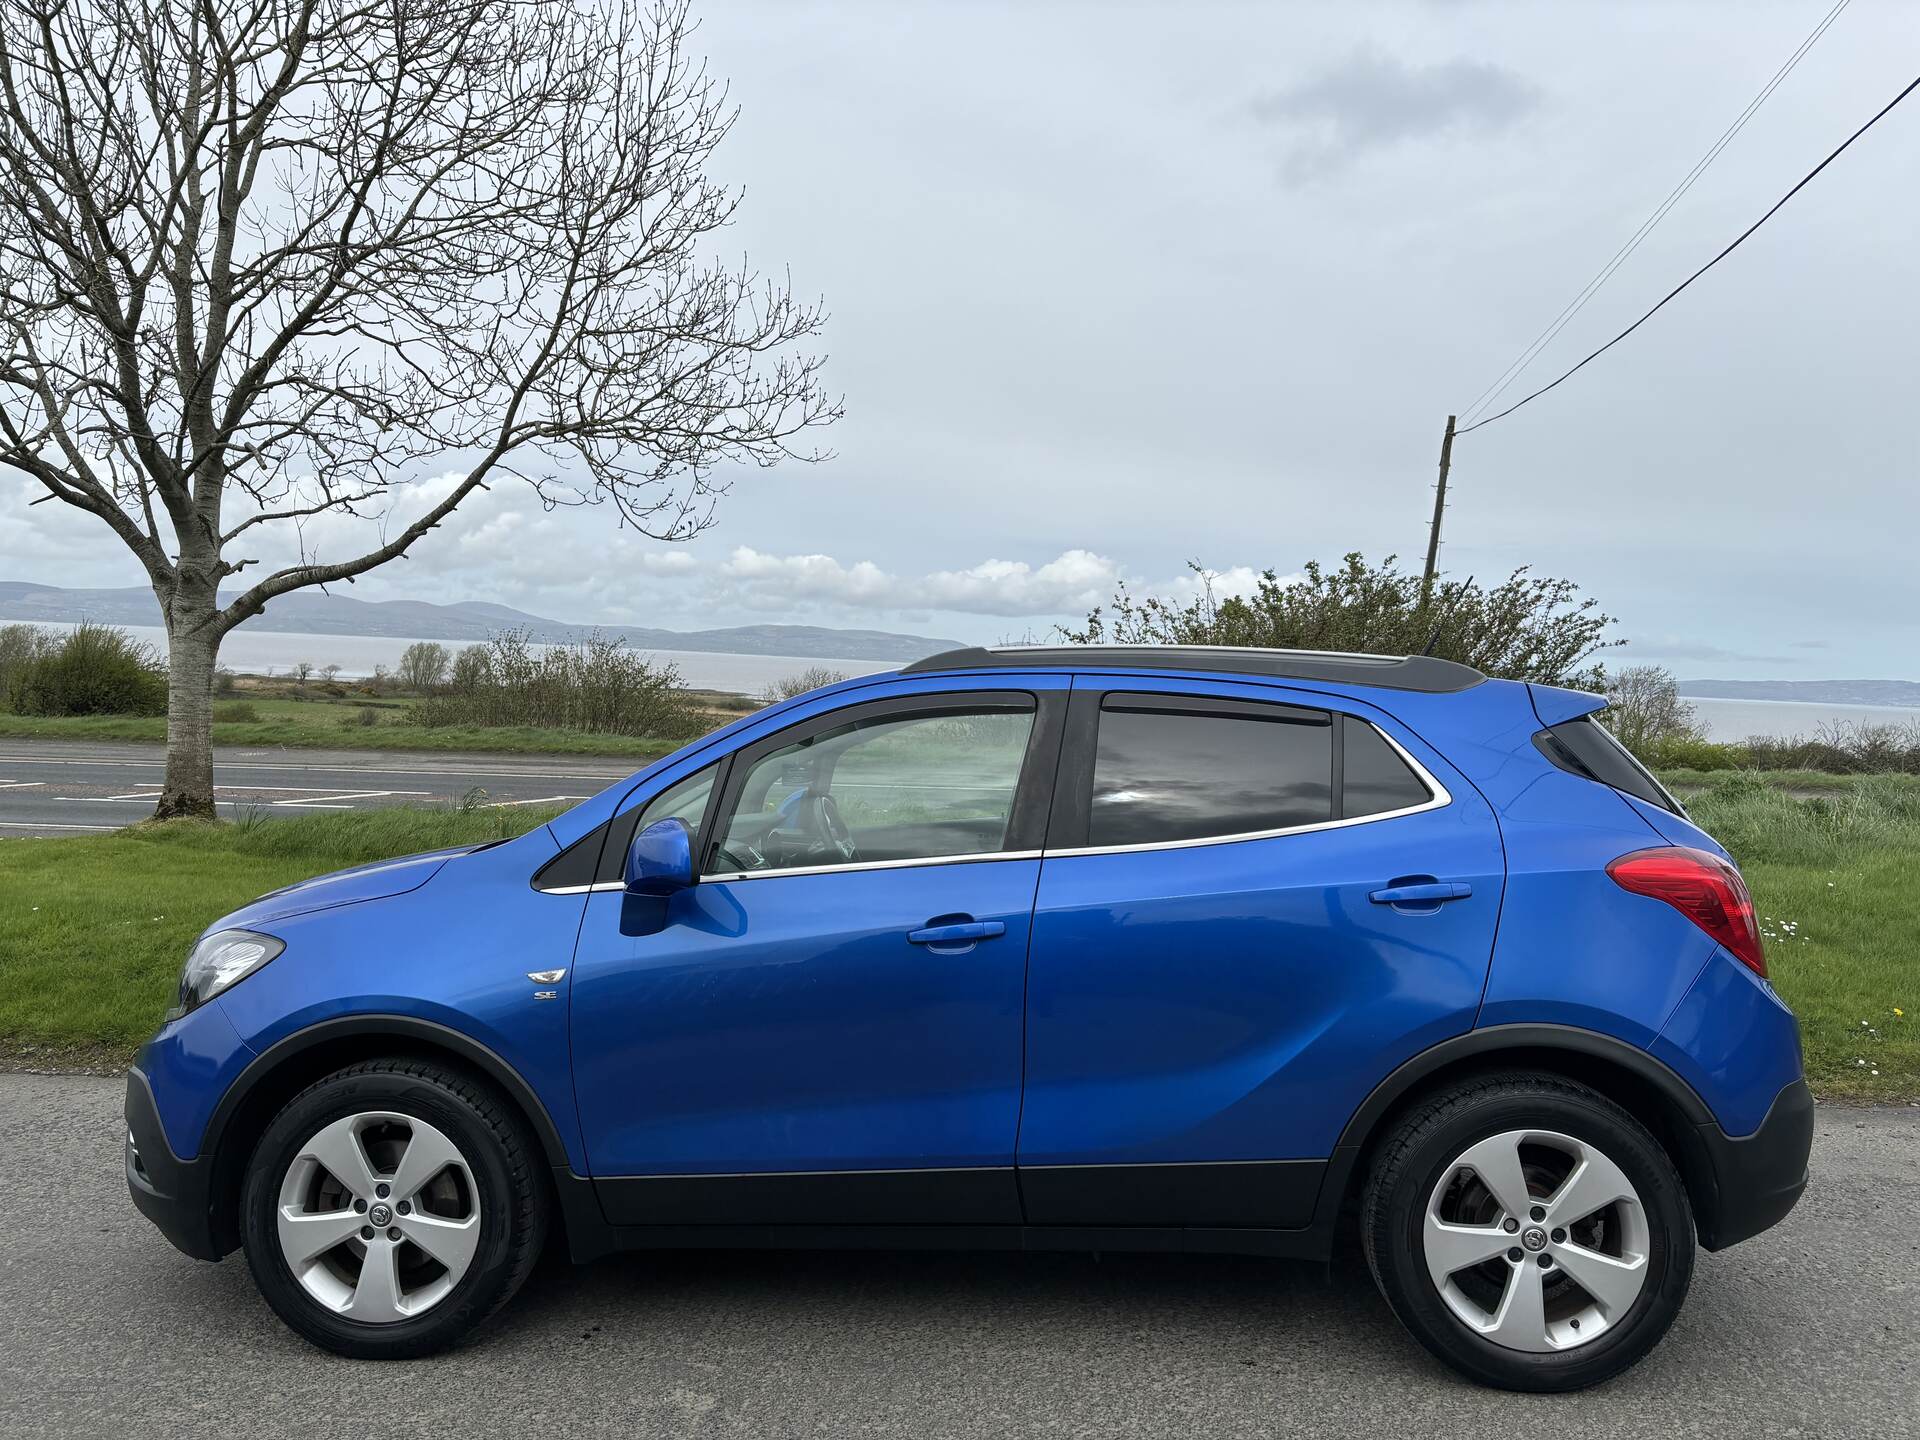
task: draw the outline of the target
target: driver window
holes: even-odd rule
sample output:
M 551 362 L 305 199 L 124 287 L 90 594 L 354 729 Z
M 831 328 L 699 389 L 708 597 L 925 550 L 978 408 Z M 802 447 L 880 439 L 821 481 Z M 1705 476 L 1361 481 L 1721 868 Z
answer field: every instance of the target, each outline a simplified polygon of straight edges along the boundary
M 705 869 L 710 876 L 808 867 L 986 854 L 1003 850 L 1034 712 L 1002 710 L 854 722 L 763 755 L 746 773 L 736 806 Z

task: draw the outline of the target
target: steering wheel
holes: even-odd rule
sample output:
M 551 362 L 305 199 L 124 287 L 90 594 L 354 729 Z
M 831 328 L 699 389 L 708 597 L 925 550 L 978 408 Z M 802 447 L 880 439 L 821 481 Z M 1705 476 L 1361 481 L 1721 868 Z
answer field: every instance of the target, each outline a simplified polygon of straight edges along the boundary
M 818 797 L 818 816 L 820 832 L 826 845 L 844 861 L 854 861 L 857 857 L 857 849 L 849 827 L 844 820 L 833 797 L 828 794 Z
M 857 851 L 849 829 L 830 794 L 798 790 L 781 805 L 776 826 L 761 846 L 770 856 L 777 850 L 783 864 L 814 864 L 852 861 L 857 858 Z

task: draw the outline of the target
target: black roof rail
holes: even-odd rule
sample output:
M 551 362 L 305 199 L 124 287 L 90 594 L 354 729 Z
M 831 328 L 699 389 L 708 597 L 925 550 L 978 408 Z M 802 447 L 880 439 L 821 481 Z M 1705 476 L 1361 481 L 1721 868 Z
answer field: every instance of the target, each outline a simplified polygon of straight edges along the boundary
M 1399 657 L 1328 652 L 1232 647 L 1161 645 L 1119 646 L 1051 646 L 967 647 L 931 655 L 902 667 L 901 674 L 988 669 L 1064 667 L 1088 671 L 1123 669 L 1175 670 L 1239 674 L 1373 686 L 1426 693 L 1457 693 L 1484 682 L 1486 675 L 1469 665 L 1430 656 Z

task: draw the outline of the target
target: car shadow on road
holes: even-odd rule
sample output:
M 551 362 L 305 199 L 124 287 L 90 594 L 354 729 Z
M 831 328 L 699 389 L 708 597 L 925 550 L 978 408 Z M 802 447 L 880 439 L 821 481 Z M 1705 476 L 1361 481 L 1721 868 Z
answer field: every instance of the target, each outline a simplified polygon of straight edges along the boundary
M 971 1349 L 976 1364 L 998 1350 L 1023 1359 L 1131 1352 L 1165 1365 L 1204 1351 L 1213 1362 L 1265 1367 L 1282 1351 L 1289 1368 L 1316 1363 L 1362 1375 L 1405 1374 L 1452 1381 L 1398 1326 L 1359 1259 L 1338 1256 L 1330 1266 L 1243 1257 L 1138 1254 L 738 1250 L 665 1252 L 619 1256 L 578 1268 L 551 1254 L 498 1327 L 517 1332 L 584 1319 L 577 1338 L 590 1341 L 634 1328 L 672 1334 L 726 1330 L 733 1348 L 763 1340 L 785 1348 L 798 1331 L 821 1362 L 882 1344 L 896 1364 L 940 1368 L 952 1364 L 956 1345 Z

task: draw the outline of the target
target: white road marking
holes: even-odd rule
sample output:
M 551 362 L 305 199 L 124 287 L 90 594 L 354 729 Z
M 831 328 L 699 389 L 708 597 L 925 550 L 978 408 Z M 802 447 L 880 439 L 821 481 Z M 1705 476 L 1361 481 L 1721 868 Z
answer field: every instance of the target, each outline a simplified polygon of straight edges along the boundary
M 654 762 L 636 758 L 633 769 L 602 772 L 598 771 L 540 770 L 511 768 L 495 769 L 481 767 L 427 768 L 389 764 L 385 765 L 303 764 L 298 761 L 266 762 L 215 761 L 221 770 L 267 770 L 285 772 L 348 773 L 357 775 L 390 774 L 412 776 L 490 777 L 498 779 L 548 778 L 605 781 L 624 779 Z M 164 761 L 102 758 L 52 758 L 44 756 L 0 754 L 0 764 L 19 764 L 164 769 Z
M 12 821 L 0 820 L 0 828 L 12 828 L 56 830 L 111 831 L 123 828 L 118 826 L 100 825 L 66 824 L 50 822 Z
M 386 790 L 339 793 L 333 793 L 308 787 L 259 787 L 263 790 L 285 790 L 327 794 L 329 802 L 338 802 L 364 798 L 379 798 L 398 795 L 403 796 L 423 796 L 433 793 L 422 791 L 390 791 Z M 292 800 L 277 800 L 268 803 L 280 806 L 292 806 L 315 803 Z M 248 788 L 244 787 L 219 787 L 215 788 Z
M 498 802 L 491 802 L 477 808 L 505 808 L 515 806 L 534 805 L 581 800 L 588 797 L 564 795 L 553 796 Z
M 46 782 L 10 781 L 0 780 L 0 789 L 15 788 L 33 788 L 42 785 Z

